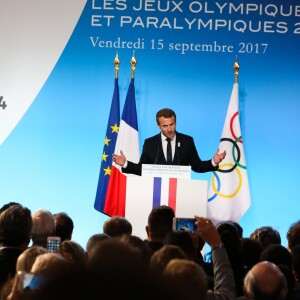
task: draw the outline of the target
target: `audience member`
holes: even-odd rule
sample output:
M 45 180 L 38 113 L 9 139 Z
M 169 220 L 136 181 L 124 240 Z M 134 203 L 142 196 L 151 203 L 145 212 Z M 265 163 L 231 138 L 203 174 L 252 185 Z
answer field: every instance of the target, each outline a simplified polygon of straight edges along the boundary
M 32 228 L 32 224 L 31 211 L 27 208 L 18 204 L 16 205 L 12 205 L 7 208 L 1 212 L 0 217 L 0 290 L 5 281 L 14 276 L 16 272 L 16 264 L 17 260 L 20 255 L 28 246 L 30 242 L 30 236 Z
M 295 280 L 295 287 L 293 291 L 293 300 L 300 300 L 300 244 L 297 244 L 290 249 L 292 257 L 293 265 L 292 269 Z
M 38 256 L 37 257 L 34 262 L 31 269 L 31 273 L 33 273 L 36 275 L 42 276 L 47 279 L 52 278 L 57 276 L 66 268 L 70 266 L 70 264 L 68 260 L 63 257 L 60 253 L 46 253 Z
M 235 225 L 238 231 L 239 237 L 240 239 L 243 238 L 243 229 L 241 225 L 237 222 L 231 221 L 227 221 L 230 222 L 234 225 Z
M 47 251 L 45 248 L 38 246 L 33 246 L 28 248 L 18 257 L 16 265 L 16 270 L 17 272 L 20 271 L 30 272 L 33 264 L 37 256 L 47 253 Z
M 29 286 L 25 288 L 22 287 L 22 279 L 25 274 L 24 272 L 20 272 L 11 280 L 7 283 L 5 292 L 7 296 L 2 300 L 35 300 L 46 299 L 45 295 L 41 296 L 39 293 L 44 290 L 47 286 L 51 286 L 51 290 L 57 295 L 54 298 L 52 294 L 52 299 L 57 299 L 60 292 L 57 285 L 58 280 L 64 284 L 71 278 L 71 272 L 70 272 L 72 264 L 71 264 L 58 253 L 45 253 L 37 256 L 31 268 L 30 273 L 34 275 Z M 65 298 L 63 299 L 69 299 L 66 294 L 64 294 Z M 50 294 L 50 290 L 47 290 L 47 294 Z M 69 289 L 69 295 L 73 292 Z M 51 284 L 55 281 L 55 285 Z M 66 276 L 70 278 L 64 277 Z
M 131 235 L 132 233 L 132 225 L 125 217 L 117 216 L 113 216 L 104 222 L 103 227 L 103 232 L 111 237 L 119 237 L 122 235 L 127 234 Z
M 81 245 L 74 241 L 68 240 L 64 240 L 59 247 L 58 252 L 59 253 L 67 260 L 75 264 L 80 266 L 85 264 L 85 251 Z
M 147 246 L 151 249 L 152 253 L 159 249 L 163 246 L 163 241 L 166 235 L 173 230 L 172 225 L 173 227 L 173 219 L 175 216 L 174 210 L 170 207 L 165 205 L 161 205 L 153 208 L 150 213 L 148 217 L 148 221 L 146 227 L 147 238 L 145 241 Z
M 72 238 L 73 231 L 74 227 L 74 224 L 72 219 L 68 214 L 64 212 L 60 212 L 53 215 L 55 219 L 55 236 L 59 236 L 61 238 L 61 242 L 65 241 L 66 240 L 71 240 Z
M 22 206 L 20 203 L 16 202 L 9 202 L 5 204 L 0 208 L 0 213 L 7 209 L 8 208 L 13 205 L 17 205 Z
M 241 238 L 240 241 L 241 262 L 244 270 L 244 274 L 246 274 L 256 263 L 260 262 L 260 257 L 263 250 L 262 243 L 258 240 L 253 239 L 249 238 Z
M 298 221 L 293 223 L 289 228 L 286 235 L 288 243 L 288 249 L 290 249 L 294 247 L 295 245 L 300 244 L 300 220 Z
M 90 237 L 87 242 L 86 247 L 86 259 L 88 259 L 88 255 L 89 256 L 92 249 L 96 246 L 103 241 L 111 238 L 110 236 L 104 233 L 98 233 L 100 234 L 95 234 Z
M 167 295 L 166 299 L 181 300 L 186 300 L 184 299 L 193 300 L 206 299 L 207 291 L 207 283 L 206 276 L 202 268 L 194 261 L 186 259 L 172 259 L 167 265 L 163 271 L 163 279 L 165 286 L 165 290 Z
M 175 245 L 168 244 L 164 245 L 159 249 L 151 256 L 150 263 L 150 268 L 154 276 L 161 275 L 166 266 L 171 260 L 176 258 L 179 259 L 188 259 L 186 254 L 185 253 L 180 247 L 176 245 Z
M 241 258 L 240 243 L 240 236 L 238 230 L 236 226 L 233 222 L 229 221 L 224 221 L 216 224 L 216 228 L 220 236 L 221 240 L 225 247 L 234 275 L 236 288 L 236 292 L 237 296 L 243 296 L 243 279 L 245 274 L 244 271 Z
M 292 270 L 292 256 L 288 249 L 281 245 L 277 244 L 271 244 L 262 251 L 260 259 L 262 261 L 269 261 L 277 265 L 285 265 L 290 269 Z
M 299 289 L 300 292 L 300 244 L 297 244 L 290 249 L 292 257 L 293 266 L 292 267 L 296 283 L 296 289 Z
M 214 290 L 208 290 L 207 285 L 207 280 L 206 275 L 203 270 L 197 263 L 190 260 L 171 260 L 163 272 L 163 281 L 167 288 L 164 290 L 167 292 L 166 299 L 184 300 L 185 299 L 204 299 L 208 300 L 219 299 L 236 299 L 236 293 L 234 279 L 232 269 L 229 262 L 226 250 L 221 240 L 219 233 L 211 221 L 205 218 L 196 216 L 197 234 L 211 247 L 212 251 L 213 268 L 215 280 Z M 191 285 L 192 282 L 195 283 Z
M 32 213 L 32 219 L 33 223 L 31 239 L 32 239 L 32 246 L 40 246 L 46 248 L 47 248 L 47 237 L 50 236 L 55 236 L 55 221 L 54 217 L 51 212 L 45 209 L 40 209 Z
M 288 300 L 292 300 L 294 296 L 295 282 L 295 277 L 294 277 L 292 269 L 283 264 L 281 264 L 277 265 L 279 269 L 280 269 L 282 273 L 285 277 L 287 282 L 287 294 L 285 299 Z
M 163 244 L 166 245 L 170 244 L 173 245 L 179 246 L 184 252 L 185 253 L 187 258 L 191 260 L 196 261 L 197 259 L 197 248 L 195 247 L 193 238 L 191 232 L 185 230 L 182 230 L 178 231 L 172 231 L 167 234 L 163 240 Z
M 249 271 L 245 277 L 244 282 L 244 293 L 246 299 L 257 300 L 285 300 L 287 293 L 287 282 L 285 277 L 279 268 L 274 264 L 270 262 L 264 261 L 258 263 Z
M 265 248 L 271 244 L 281 244 L 281 237 L 279 231 L 274 228 L 270 226 L 264 226 L 257 228 L 252 234 L 251 232 L 250 238 L 255 239 L 260 241 L 263 247 L 264 248 Z
M 145 265 L 142 256 L 139 255 L 137 248 L 133 247 L 127 243 L 121 241 L 118 239 L 112 238 L 103 241 L 92 249 L 89 255 L 89 259 L 87 263 L 87 267 L 90 274 L 89 280 L 92 288 L 89 292 L 94 291 L 95 296 L 109 295 L 110 299 L 143 299 L 149 293 L 148 270 Z
M 145 241 L 139 237 L 134 235 L 128 235 L 128 234 L 120 237 L 120 241 L 124 242 L 124 243 L 128 244 L 137 250 L 140 254 L 142 258 L 146 265 L 147 267 L 149 264 L 152 253 L 145 243 Z

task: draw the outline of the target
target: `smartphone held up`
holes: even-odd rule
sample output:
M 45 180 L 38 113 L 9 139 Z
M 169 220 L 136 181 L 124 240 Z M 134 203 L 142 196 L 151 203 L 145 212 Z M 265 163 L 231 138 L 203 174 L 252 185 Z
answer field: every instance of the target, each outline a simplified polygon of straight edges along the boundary
M 50 253 L 56 253 L 58 250 L 60 246 L 61 242 L 61 238 L 58 236 L 49 236 L 47 239 L 47 251 Z
M 181 230 L 196 231 L 196 223 L 195 225 L 196 219 L 192 218 L 180 218 L 176 217 L 174 218 L 173 219 L 173 230 L 181 231 Z

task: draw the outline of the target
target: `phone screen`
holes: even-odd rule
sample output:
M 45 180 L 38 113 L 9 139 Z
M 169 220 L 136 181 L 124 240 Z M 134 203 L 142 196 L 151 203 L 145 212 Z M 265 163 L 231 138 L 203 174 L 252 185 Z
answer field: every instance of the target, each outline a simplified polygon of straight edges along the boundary
M 197 221 L 193 218 L 174 218 L 173 225 L 173 229 L 176 230 L 180 231 L 183 230 L 195 231 L 196 229 L 195 221 Z
M 60 245 L 61 241 L 60 237 L 48 237 L 47 240 L 47 248 L 48 252 L 53 253 L 57 252 Z
M 22 272 L 18 272 L 18 274 L 20 278 L 20 286 L 21 290 L 26 291 L 28 292 L 36 289 L 42 286 L 45 282 L 44 277 L 40 276 L 41 275 L 36 275 L 32 273 L 29 273 L 21 271 Z

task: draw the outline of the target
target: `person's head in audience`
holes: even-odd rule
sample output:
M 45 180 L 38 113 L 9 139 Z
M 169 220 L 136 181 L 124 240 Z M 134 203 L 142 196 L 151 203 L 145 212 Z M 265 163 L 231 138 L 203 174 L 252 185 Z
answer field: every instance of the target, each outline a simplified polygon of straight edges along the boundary
M 290 269 L 292 270 L 292 256 L 288 249 L 281 245 L 277 244 L 271 244 L 262 251 L 260 259 L 262 261 L 269 261 L 277 265 L 285 265 Z
M 129 221 L 129 220 L 124 217 L 118 216 L 113 216 L 104 222 L 103 227 L 103 232 L 111 237 L 119 237 L 125 234 L 132 234 L 132 225 Z
M 233 221 L 229 221 L 227 222 L 231 222 L 237 229 L 238 230 L 239 238 L 243 238 L 243 229 L 241 225 L 237 222 Z
M 197 245 L 194 245 L 194 241 L 192 236 L 192 232 L 190 232 L 185 230 L 182 230 L 178 231 L 172 231 L 167 234 L 164 239 L 163 242 L 164 245 L 169 245 L 167 244 L 179 246 L 185 253 L 188 259 L 194 260 L 195 261 L 197 257 Z
M 32 245 L 36 246 L 40 246 L 46 248 L 47 246 L 47 237 L 50 236 L 55 236 L 55 220 L 53 214 L 49 211 L 45 209 L 40 209 L 32 213 L 32 222 L 33 220 L 32 235 L 31 237 L 32 241 Z
M 127 243 L 123 242 L 117 238 L 112 238 L 103 241 L 92 248 L 86 264 L 91 277 L 89 280 L 94 288 L 99 290 L 99 283 L 101 283 L 101 291 L 104 295 L 108 295 L 115 299 L 119 298 L 134 299 L 142 299 L 145 292 L 146 292 L 145 288 L 149 284 L 148 279 L 148 270 L 144 262 L 142 257 L 136 247 L 133 247 Z
M 147 247 L 144 241 L 144 240 L 137 236 L 133 235 L 127 235 L 122 235 L 119 240 L 127 244 L 128 244 L 139 252 L 142 258 L 146 265 L 149 265 L 149 263 L 152 253 L 149 248 L 150 247 Z
M 287 294 L 287 282 L 285 277 L 281 271 L 278 266 L 270 262 L 263 261 L 256 264 L 247 274 L 244 279 L 244 293 L 246 298 L 256 300 L 284 300 Z
M 47 253 L 37 256 L 33 264 L 31 269 L 31 273 L 34 273 L 35 275 L 39 275 L 49 279 L 54 277 L 59 276 L 60 272 L 65 269 L 69 267 L 70 265 L 69 261 L 63 257 L 60 253 Z
M 179 246 L 175 245 L 167 244 L 168 245 L 164 245 L 159 249 L 152 254 L 150 261 L 150 269 L 153 275 L 161 275 L 163 271 L 167 265 L 171 260 L 176 258 L 179 259 L 188 259 L 187 255 L 184 252 Z
M 16 272 L 16 264 L 17 260 L 20 255 L 28 246 L 30 242 L 30 237 L 32 225 L 31 211 L 27 208 L 20 205 L 11 205 L 0 213 L 0 289 L 5 282 L 10 278 L 14 276 Z
M 250 238 L 241 238 L 241 245 L 240 249 L 241 253 L 241 261 L 245 272 L 249 271 L 256 263 L 260 262 L 260 257 L 263 249 L 262 245 L 259 240 L 255 240 Z
M 88 258 L 89 254 L 90 254 L 92 249 L 96 246 L 103 241 L 111 238 L 110 236 L 104 233 L 97 233 L 99 234 L 95 234 L 91 236 L 90 236 L 87 242 L 85 252 L 86 250 L 86 258 Z
M 17 272 L 21 271 L 30 272 L 33 264 L 34 263 L 37 256 L 47 253 L 47 251 L 45 248 L 38 246 L 33 246 L 28 248 L 18 257 L 16 265 L 16 270 Z
M 27 208 L 20 205 L 11 205 L 3 211 L 0 215 L 0 246 L 5 247 L 18 247 L 24 250 L 27 248 L 30 242 L 30 237 L 32 226 L 31 211 Z
M 0 208 L 0 213 L 7 209 L 8 208 L 13 205 L 17 205 L 22 206 L 20 203 L 16 202 L 9 202 L 5 204 Z
M 65 241 L 66 240 L 71 240 L 72 238 L 73 230 L 74 228 L 74 224 L 72 219 L 68 214 L 64 212 L 60 212 L 53 215 L 55 219 L 55 235 L 61 237 L 61 242 Z
M 172 259 L 166 266 L 162 272 L 163 278 L 163 285 L 165 283 L 166 299 L 183 300 L 184 299 L 193 300 L 206 299 L 207 292 L 208 288 L 206 275 L 202 268 L 195 262 L 190 260 L 184 259 Z
M 251 233 L 250 238 L 259 240 L 264 248 L 265 248 L 271 244 L 281 244 L 281 237 L 279 231 L 274 228 L 270 226 L 263 226 L 256 229 L 255 229 L 253 233 Z
M 168 233 L 172 231 L 173 219 L 175 216 L 174 210 L 170 207 L 165 205 L 160 205 L 162 206 L 157 206 L 152 209 L 148 217 L 148 222 L 146 228 L 147 235 L 147 239 L 152 242 L 163 243 L 163 240 Z
M 73 263 L 80 266 L 80 265 L 84 265 L 85 261 L 85 251 L 82 246 L 78 243 L 74 241 L 68 240 L 64 240 L 59 247 L 58 252 L 66 259 L 72 263 Z
M 289 228 L 286 235 L 288 243 L 288 249 L 290 249 L 294 247 L 295 245 L 300 244 L 300 219 L 299 221 L 292 223 Z

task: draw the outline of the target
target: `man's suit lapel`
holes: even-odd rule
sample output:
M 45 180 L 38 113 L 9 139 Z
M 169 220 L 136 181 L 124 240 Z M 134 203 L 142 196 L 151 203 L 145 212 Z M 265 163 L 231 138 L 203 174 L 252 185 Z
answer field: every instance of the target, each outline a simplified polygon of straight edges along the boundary
M 155 141 L 156 145 L 155 148 L 158 149 L 159 149 L 159 154 L 156 161 L 156 164 L 163 164 L 163 165 L 167 164 L 166 159 L 164 155 L 163 149 L 162 145 L 161 134 L 158 134 L 156 137 Z

